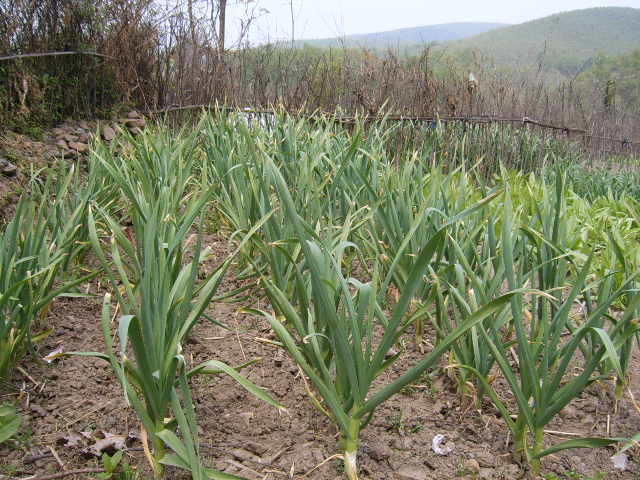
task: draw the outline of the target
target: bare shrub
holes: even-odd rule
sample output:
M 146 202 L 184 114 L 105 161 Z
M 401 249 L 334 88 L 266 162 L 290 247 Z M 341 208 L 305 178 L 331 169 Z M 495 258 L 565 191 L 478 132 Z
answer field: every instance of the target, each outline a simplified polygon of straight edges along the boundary
M 419 54 L 409 57 L 391 49 L 381 54 L 364 49 L 292 47 L 290 43 L 247 47 L 245 37 L 254 19 L 259 15 L 258 2 L 246 2 L 240 37 L 224 44 L 226 1 L 212 0 L 155 3 L 151 0 L 100 0 L 92 3 L 87 0 L 0 0 L 0 53 L 4 55 L 57 51 L 96 52 L 105 56 L 73 55 L 15 59 L 0 63 L 0 118 L 55 122 L 68 115 L 103 115 L 120 102 L 148 111 L 172 106 L 224 104 L 229 106 L 263 108 L 279 106 L 291 111 L 320 111 L 373 116 L 378 114 L 506 118 L 534 118 L 540 122 L 582 129 L 590 133 L 591 147 L 605 151 L 609 147 L 596 137 L 638 138 L 639 120 L 622 102 L 603 102 L 603 86 L 545 72 L 537 65 L 524 72 L 494 67 L 491 60 L 476 52 L 463 62 L 427 47 Z M 569 130 L 562 134 L 575 141 L 575 133 Z

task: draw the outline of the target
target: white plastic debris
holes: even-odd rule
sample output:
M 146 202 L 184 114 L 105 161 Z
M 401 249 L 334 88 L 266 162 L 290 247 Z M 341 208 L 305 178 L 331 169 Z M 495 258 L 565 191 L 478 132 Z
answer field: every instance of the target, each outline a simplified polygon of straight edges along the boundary
M 50 364 L 51 363 L 57 358 L 59 358 L 64 352 L 64 347 L 65 346 L 61 345 L 56 349 L 54 350 L 44 357 L 43 358 L 44 361 Z
M 611 458 L 615 468 L 619 470 L 625 470 L 627 467 L 627 462 L 628 458 L 626 454 L 625 453 L 621 453 L 613 456 Z
M 446 436 L 442 434 L 438 434 L 433 437 L 432 443 L 432 450 L 438 455 L 445 456 L 452 452 L 455 446 L 453 442 L 446 442 Z

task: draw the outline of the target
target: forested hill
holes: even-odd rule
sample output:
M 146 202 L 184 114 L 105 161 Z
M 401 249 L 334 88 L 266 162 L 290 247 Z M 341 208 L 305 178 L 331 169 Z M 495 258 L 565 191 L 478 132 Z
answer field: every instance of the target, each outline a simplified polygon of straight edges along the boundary
M 439 43 L 466 38 L 507 25 L 499 23 L 483 23 L 461 22 L 399 29 L 389 31 L 350 35 L 339 37 L 311 40 L 299 40 L 298 45 L 310 45 L 320 47 L 339 46 L 372 48 L 373 49 L 384 49 L 390 47 L 402 47 L 433 43 Z
M 614 55 L 626 53 L 640 47 L 640 9 L 615 7 L 605 7 L 571 11 L 557 14 L 520 24 L 497 29 L 447 44 L 447 50 L 454 54 L 473 50 L 483 52 L 500 64 L 510 65 L 540 63 L 548 69 L 554 69 L 567 72 L 580 68 L 581 64 L 588 62 L 599 53 Z

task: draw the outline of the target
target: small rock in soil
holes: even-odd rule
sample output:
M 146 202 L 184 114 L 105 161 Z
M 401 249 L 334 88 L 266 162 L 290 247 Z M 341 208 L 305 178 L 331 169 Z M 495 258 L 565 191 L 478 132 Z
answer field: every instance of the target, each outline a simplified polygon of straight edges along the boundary
M 137 136 L 141 134 L 142 132 L 141 128 L 135 127 L 128 130 L 130 131 L 132 135 Z
M 102 138 L 106 141 L 112 141 L 115 137 L 116 134 L 114 129 L 109 126 L 105 126 L 102 130 Z
M 628 456 L 624 453 L 621 453 L 611 457 L 611 459 L 614 465 L 614 468 L 620 470 L 625 470 L 627 467 Z
M 389 359 L 398 354 L 398 351 L 394 348 L 392 347 L 385 355 L 385 359 Z
M 78 125 L 81 128 L 85 130 L 89 130 L 89 126 L 87 122 L 85 121 L 80 121 Z
M 141 116 L 138 112 L 134 110 L 135 111 L 131 111 L 127 114 L 127 118 L 132 119 L 136 119 L 141 118 Z
M 57 146 L 62 149 L 64 149 L 68 148 L 68 146 L 66 141 L 62 139 L 61 139 L 56 142 L 56 146 Z
M 396 472 L 399 479 L 406 480 L 425 480 L 430 477 L 428 477 L 428 472 L 425 467 L 412 465 L 407 465 L 402 467 Z
M 253 453 L 246 450 L 242 448 L 238 448 L 230 451 L 234 458 L 240 462 L 249 461 L 255 463 L 261 463 L 263 459 Z
M 3 175 L 7 176 L 8 177 L 12 177 L 16 176 L 18 172 L 18 168 L 10 162 L 4 158 L 0 157 L 0 169 Z
M 88 150 L 88 146 L 86 143 L 76 142 L 69 142 L 69 148 L 76 151 L 80 153 L 84 153 Z
M 146 126 L 146 122 L 144 119 L 140 118 L 141 119 L 125 119 L 123 122 L 129 129 L 137 127 L 139 128 L 143 128 Z
M 78 140 L 78 135 L 66 134 L 62 137 L 65 141 L 70 142 L 77 142 Z
M 249 441 L 244 444 L 245 448 L 251 452 L 259 456 L 263 456 L 268 450 L 268 448 L 258 443 L 250 441 Z
M 48 150 L 43 153 L 43 159 L 48 162 L 56 159 L 60 152 L 58 150 L 52 149 L 54 150 Z

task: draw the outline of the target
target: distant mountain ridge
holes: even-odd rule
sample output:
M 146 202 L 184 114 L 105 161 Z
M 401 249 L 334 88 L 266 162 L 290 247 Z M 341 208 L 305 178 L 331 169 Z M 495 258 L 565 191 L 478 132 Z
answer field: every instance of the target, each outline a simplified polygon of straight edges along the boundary
M 451 23 L 405 28 L 387 31 L 362 34 L 347 35 L 343 37 L 338 37 L 319 39 L 304 39 L 297 41 L 298 45 L 308 45 L 320 47 L 338 46 L 357 47 L 380 49 L 391 47 L 401 47 L 432 43 L 439 43 L 462 39 L 509 25 L 502 23 L 468 22 Z
M 540 64 L 548 69 L 555 69 L 565 73 L 578 70 L 582 64 L 590 62 L 598 53 L 617 55 L 626 53 L 640 47 L 640 9 L 621 7 L 600 7 L 559 13 L 539 19 L 486 32 L 457 41 L 447 43 L 446 48 L 450 55 L 459 55 L 466 51 L 476 50 L 485 53 L 499 64 L 511 65 L 526 64 Z
M 343 46 L 356 48 L 362 47 L 380 51 L 389 47 L 400 48 L 408 55 L 419 53 L 425 44 L 438 44 L 451 57 L 470 61 L 478 58 L 475 52 L 480 52 L 497 65 L 516 67 L 530 65 L 542 66 L 546 71 L 556 71 L 564 75 L 572 75 L 590 66 L 598 54 L 615 55 L 625 54 L 640 47 L 640 9 L 625 7 L 599 7 L 569 11 L 514 25 L 498 23 L 477 23 L 467 22 L 451 23 L 321 39 L 299 40 L 297 46 L 309 45 L 317 47 Z

